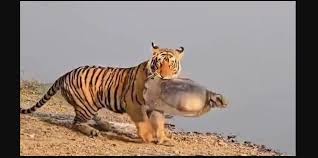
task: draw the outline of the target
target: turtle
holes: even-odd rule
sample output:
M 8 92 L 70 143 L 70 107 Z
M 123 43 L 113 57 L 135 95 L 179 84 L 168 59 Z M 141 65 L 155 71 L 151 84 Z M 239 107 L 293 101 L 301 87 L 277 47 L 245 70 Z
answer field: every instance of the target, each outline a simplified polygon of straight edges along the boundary
M 162 79 L 158 77 L 153 77 L 147 79 L 143 93 L 143 95 L 148 111 L 154 111 L 152 110 L 160 111 L 169 115 L 188 117 L 198 117 L 208 112 L 213 108 L 226 108 L 228 105 L 228 100 L 222 95 L 214 92 L 206 88 L 200 84 L 188 78 Z

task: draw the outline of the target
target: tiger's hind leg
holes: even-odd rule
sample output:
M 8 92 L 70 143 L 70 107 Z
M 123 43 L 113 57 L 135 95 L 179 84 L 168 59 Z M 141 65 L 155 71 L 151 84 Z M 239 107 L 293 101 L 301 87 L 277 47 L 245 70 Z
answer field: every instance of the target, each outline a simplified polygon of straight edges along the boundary
M 110 131 L 112 128 L 111 124 L 108 122 L 104 120 L 102 120 L 100 116 L 97 115 L 99 114 L 95 114 L 93 118 L 93 119 L 96 123 L 97 127 L 104 131 Z
M 94 137 L 98 136 L 100 132 L 96 129 L 90 126 L 88 123 L 89 120 L 87 120 L 79 119 L 77 115 L 76 115 L 74 119 L 73 127 L 77 130 L 86 135 L 90 137 Z
M 94 114 L 89 114 L 79 107 L 82 107 L 76 103 L 76 102 L 73 95 L 72 94 L 69 89 L 62 88 L 61 91 L 62 96 L 65 98 L 68 103 L 74 107 L 75 112 L 75 116 L 73 124 L 73 128 L 78 131 L 86 135 L 91 137 L 98 136 L 100 131 L 94 128 L 89 125 L 88 121 L 92 120 L 93 116 L 98 112 L 94 112 Z

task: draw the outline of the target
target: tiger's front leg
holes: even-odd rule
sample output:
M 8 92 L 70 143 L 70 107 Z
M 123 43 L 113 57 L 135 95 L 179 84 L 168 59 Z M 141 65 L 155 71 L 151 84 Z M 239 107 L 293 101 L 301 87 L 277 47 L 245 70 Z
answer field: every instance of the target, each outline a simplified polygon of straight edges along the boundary
M 157 144 L 169 145 L 173 145 L 172 144 L 171 136 L 167 136 L 166 133 L 165 126 L 164 128 L 165 123 L 165 119 L 164 114 L 158 111 L 151 111 L 149 115 L 148 113 L 150 121 L 155 132 L 155 135 L 157 140 Z
M 136 105 L 127 105 L 126 113 L 127 111 L 127 113 L 135 124 L 137 129 L 137 135 L 146 143 L 154 142 L 155 140 L 154 138 L 155 132 L 147 115 L 146 111 L 142 109 L 142 106 Z

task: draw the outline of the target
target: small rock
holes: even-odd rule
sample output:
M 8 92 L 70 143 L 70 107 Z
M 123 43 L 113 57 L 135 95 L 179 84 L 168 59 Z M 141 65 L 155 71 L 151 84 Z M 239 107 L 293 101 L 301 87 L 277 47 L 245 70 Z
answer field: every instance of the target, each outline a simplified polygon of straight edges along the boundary
M 236 135 L 231 135 L 227 136 L 227 139 L 232 139 L 236 138 Z
M 30 138 L 34 138 L 35 136 L 35 134 L 30 134 L 29 136 Z
M 234 139 L 230 139 L 230 142 L 234 143 L 238 141 Z
M 268 152 L 271 152 L 273 150 L 271 149 L 264 149 Z
M 207 132 L 207 133 L 205 134 L 209 136 L 213 134 L 209 132 Z
M 175 154 L 179 154 L 181 152 L 178 150 L 173 151 Z
M 219 146 L 227 146 L 227 144 L 225 142 L 218 140 L 216 144 Z
M 202 133 L 195 131 L 192 133 L 197 134 L 202 134 Z

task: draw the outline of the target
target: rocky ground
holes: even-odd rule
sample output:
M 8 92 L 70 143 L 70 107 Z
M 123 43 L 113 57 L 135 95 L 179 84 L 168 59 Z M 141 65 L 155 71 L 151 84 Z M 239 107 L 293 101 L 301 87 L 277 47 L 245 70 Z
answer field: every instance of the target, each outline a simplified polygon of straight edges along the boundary
M 63 155 L 131 155 L 139 156 L 144 155 L 204 155 L 233 156 L 237 155 L 248 156 L 254 155 L 259 156 L 278 156 L 282 154 L 267 148 L 263 145 L 257 145 L 250 142 L 239 142 L 235 140 L 235 136 L 230 136 L 224 137 L 216 133 L 180 132 L 175 129 L 175 125 L 166 124 L 172 134 L 173 138 L 173 146 L 141 143 L 136 134 L 136 129 L 126 114 L 121 115 L 113 113 L 105 109 L 100 111 L 101 118 L 109 120 L 112 124 L 115 130 L 108 132 L 103 132 L 99 137 L 91 138 L 80 133 L 72 129 L 72 120 L 74 116 L 73 108 L 65 102 L 59 92 L 41 108 L 37 110 L 34 114 L 24 115 L 20 115 L 20 156 L 33 155 L 48 155 L 52 156 Z M 35 81 L 20 81 L 20 106 L 25 108 L 33 105 L 41 98 L 48 88 L 48 86 L 45 86 Z

